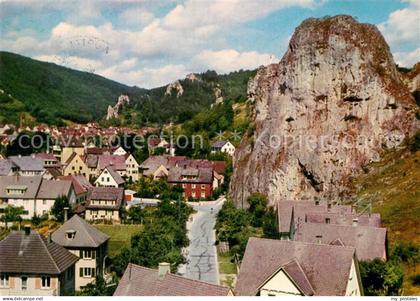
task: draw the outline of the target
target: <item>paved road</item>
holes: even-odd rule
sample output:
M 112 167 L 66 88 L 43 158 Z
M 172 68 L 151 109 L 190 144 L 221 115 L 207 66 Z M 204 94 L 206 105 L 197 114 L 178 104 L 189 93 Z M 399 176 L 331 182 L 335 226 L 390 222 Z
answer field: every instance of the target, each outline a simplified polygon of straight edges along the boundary
M 187 263 L 184 272 L 186 277 L 193 279 L 205 281 L 210 283 L 219 284 L 219 276 L 217 260 L 217 253 L 215 245 L 215 236 L 214 227 L 216 220 L 216 215 L 222 206 L 224 198 L 210 204 L 202 203 L 199 205 L 195 204 L 193 206 L 197 213 L 193 215 L 193 222 L 188 224 L 187 226 L 189 230 L 188 235 L 191 243 L 187 249 Z

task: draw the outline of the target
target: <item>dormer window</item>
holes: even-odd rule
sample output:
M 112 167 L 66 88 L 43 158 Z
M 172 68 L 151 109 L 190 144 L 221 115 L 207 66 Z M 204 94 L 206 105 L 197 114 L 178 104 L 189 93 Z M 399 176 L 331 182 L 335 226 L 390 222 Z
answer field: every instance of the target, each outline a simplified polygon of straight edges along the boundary
M 75 230 L 69 230 L 67 231 L 66 232 L 66 238 L 69 239 L 74 239 L 76 232 Z
M 10 186 L 6 187 L 6 193 L 9 195 L 24 195 L 27 190 L 27 187 L 25 186 Z

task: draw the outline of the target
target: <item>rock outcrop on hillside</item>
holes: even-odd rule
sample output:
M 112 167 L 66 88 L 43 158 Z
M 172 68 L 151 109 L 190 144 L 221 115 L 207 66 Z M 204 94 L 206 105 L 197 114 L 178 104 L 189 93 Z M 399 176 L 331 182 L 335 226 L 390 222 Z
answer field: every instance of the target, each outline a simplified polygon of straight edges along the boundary
M 268 195 L 271 202 L 281 199 L 301 200 L 306 199 L 335 199 L 343 194 L 349 178 L 358 174 L 367 163 L 378 159 L 385 148 L 395 147 L 414 132 L 418 124 L 414 116 L 416 107 L 413 97 L 402 82 L 387 44 L 378 29 L 372 25 L 359 23 L 349 16 L 336 16 L 319 19 L 308 19 L 297 28 L 291 39 L 287 52 L 279 63 L 260 68 L 255 77 L 250 81 L 248 90 L 249 101 L 254 103 L 249 132 L 243 139 L 235 154 L 234 171 L 231 182 L 231 195 L 239 206 L 246 206 L 246 197 L 253 192 L 260 192 Z
M 173 90 L 177 91 L 176 92 L 177 97 L 179 97 L 183 94 L 184 90 L 180 82 L 178 80 L 174 82 L 169 84 L 166 89 L 165 94 L 166 95 L 171 95 L 172 91 Z
M 129 103 L 130 101 L 129 97 L 126 95 L 120 95 L 118 98 L 117 102 L 114 107 L 109 105 L 107 109 L 107 113 L 106 120 L 109 120 L 113 118 L 118 118 L 119 111 L 122 106 Z

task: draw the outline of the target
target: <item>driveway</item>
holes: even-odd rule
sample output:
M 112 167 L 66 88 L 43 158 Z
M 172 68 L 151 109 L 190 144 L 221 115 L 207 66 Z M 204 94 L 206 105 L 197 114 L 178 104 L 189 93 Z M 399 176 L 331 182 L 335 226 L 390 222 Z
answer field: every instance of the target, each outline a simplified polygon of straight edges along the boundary
M 188 222 L 187 226 L 190 243 L 189 247 L 185 250 L 187 263 L 180 271 L 184 276 L 193 279 L 200 280 L 211 283 L 219 284 L 219 277 L 217 255 L 215 243 L 215 232 L 214 228 L 216 220 L 217 213 L 222 206 L 225 198 L 223 197 L 214 202 L 190 203 L 197 212 L 192 217 L 192 222 Z

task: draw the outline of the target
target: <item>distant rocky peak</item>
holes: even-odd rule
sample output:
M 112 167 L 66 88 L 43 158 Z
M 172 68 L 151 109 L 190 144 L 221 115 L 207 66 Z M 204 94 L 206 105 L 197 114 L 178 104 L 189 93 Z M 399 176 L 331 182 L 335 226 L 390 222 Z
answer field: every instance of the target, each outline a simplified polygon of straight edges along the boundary
M 179 80 L 177 80 L 174 82 L 169 84 L 166 89 L 165 94 L 166 95 L 171 95 L 172 91 L 173 90 L 177 91 L 176 92 L 177 97 L 179 97 L 183 94 L 184 90 Z

